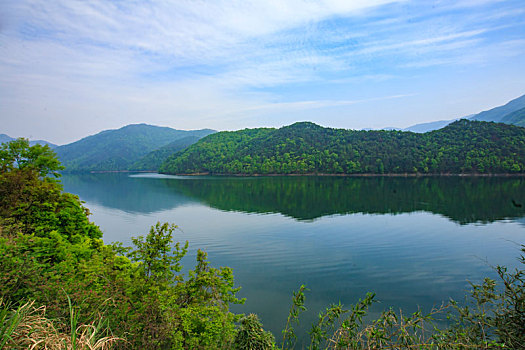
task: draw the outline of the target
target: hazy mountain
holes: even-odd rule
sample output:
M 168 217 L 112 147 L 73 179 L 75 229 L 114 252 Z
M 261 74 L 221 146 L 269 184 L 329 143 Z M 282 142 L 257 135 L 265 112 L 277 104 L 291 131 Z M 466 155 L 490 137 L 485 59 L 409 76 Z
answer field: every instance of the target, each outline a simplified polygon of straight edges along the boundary
M 483 121 L 503 122 L 503 118 L 507 115 L 520 109 L 525 108 L 525 95 L 520 97 L 513 100 L 502 106 L 498 107 L 485 111 L 478 113 L 469 119 Z
M 5 134 L 0 134 L 0 143 L 4 143 L 9 142 L 13 140 L 15 139 L 9 136 Z
M 149 153 L 130 166 L 129 170 L 146 171 L 158 171 L 161 165 L 166 161 L 168 157 L 175 153 L 185 149 L 199 140 L 202 137 L 193 135 L 191 136 L 187 136 L 172 142 L 167 145 L 160 148 Z
M 423 133 L 434 130 L 440 129 L 457 120 L 458 119 L 453 119 L 455 120 L 444 120 L 432 122 L 424 123 L 417 124 L 404 129 L 402 130 L 405 131 L 409 131 L 419 133 Z
M 515 125 L 525 127 L 525 108 L 523 108 L 508 114 L 501 119 L 501 122 Z
M 242 175 L 265 174 L 411 174 L 508 173 L 525 173 L 525 128 L 499 123 L 491 123 L 461 119 L 439 130 L 421 134 L 410 132 L 376 130 L 368 131 L 325 128 L 310 122 L 302 122 L 276 129 L 246 129 L 233 132 L 220 132 L 207 136 L 185 150 L 171 156 L 160 168 L 161 172 L 173 174 L 233 174 Z
M 168 127 L 161 127 L 144 124 L 133 124 L 114 130 L 107 130 L 66 145 L 60 146 L 54 149 L 68 172 L 99 171 L 117 171 L 126 170 L 134 163 L 145 155 L 176 140 L 190 136 L 202 137 L 215 131 L 207 129 L 186 131 L 173 129 Z
M 56 145 L 44 140 L 30 140 L 30 145 L 32 146 L 36 144 L 47 145 L 51 148 L 54 148 L 58 146 Z M 2 143 L 9 142 L 16 139 L 4 134 L 0 134 L 0 144 Z
M 466 119 L 493 122 L 501 122 L 521 126 L 525 126 L 524 124 L 519 124 L 522 119 L 516 116 L 512 118 L 504 118 L 508 115 L 521 109 L 525 108 L 525 95 L 524 95 L 511 101 L 504 105 L 485 111 L 479 113 L 462 117 L 461 119 Z M 409 131 L 421 133 L 439 129 L 459 119 L 455 119 L 451 120 L 444 120 L 432 122 L 417 124 L 404 129 L 402 131 Z

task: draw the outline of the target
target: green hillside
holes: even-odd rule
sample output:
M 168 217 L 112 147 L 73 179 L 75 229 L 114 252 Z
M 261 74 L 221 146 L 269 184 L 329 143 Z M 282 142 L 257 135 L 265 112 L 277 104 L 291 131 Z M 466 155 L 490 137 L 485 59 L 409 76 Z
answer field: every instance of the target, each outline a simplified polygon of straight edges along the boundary
M 184 149 L 197 142 L 201 137 L 191 135 L 193 136 L 187 136 L 172 142 L 167 145 L 162 147 L 147 154 L 130 166 L 129 170 L 144 171 L 157 171 L 160 167 L 167 159 L 171 155 Z
M 134 124 L 115 130 L 107 130 L 67 145 L 57 147 L 55 150 L 62 163 L 66 166 L 67 171 L 73 172 L 82 171 L 112 171 L 127 170 L 131 165 L 150 152 L 166 145 L 176 140 L 191 136 L 201 137 L 214 131 L 206 129 L 190 131 L 178 130 L 166 127 L 161 127 L 143 124 Z
M 501 121 L 501 122 L 509 124 L 517 125 L 518 126 L 525 127 L 525 108 L 522 108 L 503 117 Z
M 232 132 L 228 131 L 221 132 L 210 135 L 202 139 L 197 143 L 189 147 L 184 152 L 170 156 L 162 165 L 160 169 L 161 172 L 176 173 L 189 173 L 212 172 L 210 169 L 218 169 L 221 165 L 223 161 L 228 162 L 232 160 L 237 155 L 241 154 L 246 151 L 252 141 L 264 139 L 274 131 L 274 129 L 264 128 L 257 128 L 255 129 L 246 129 Z
M 380 174 L 395 173 L 399 174 L 410 173 L 446 174 L 451 173 L 525 173 L 525 129 L 511 125 L 464 120 L 459 120 L 442 129 L 422 134 L 397 131 L 360 131 L 326 128 L 307 122 L 298 123 L 278 129 L 247 129 L 234 132 L 221 132 L 206 137 L 182 152 L 172 156 L 161 166 L 161 172 L 175 174 L 193 174 L 198 173 L 221 174 L 313 174 L 317 173 L 338 174 L 356 174 L 369 173 Z

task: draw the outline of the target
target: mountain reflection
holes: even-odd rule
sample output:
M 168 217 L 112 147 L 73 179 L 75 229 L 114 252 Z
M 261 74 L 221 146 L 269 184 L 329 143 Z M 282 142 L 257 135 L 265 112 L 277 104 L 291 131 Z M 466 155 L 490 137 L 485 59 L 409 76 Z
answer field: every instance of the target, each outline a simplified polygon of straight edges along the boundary
M 133 213 L 152 213 L 194 203 L 201 203 L 220 210 L 253 213 L 280 213 L 298 220 L 313 220 L 322 216 L 354 213 L 377 214 L 394 214 L 424 211 L 442 215 L 460 224 L 493 222 L 499 220 L 520 218 L 525 216 L 525 179 L 518 177 L 304 177 L 252 177 L 242 178 L 220 177 L 194 177 L 130 176 L 126 174 L 85 174 L 81 175 L 64 175 L 62 182 L 66 191 L 79 195 L 81 199 L 109 207 Z

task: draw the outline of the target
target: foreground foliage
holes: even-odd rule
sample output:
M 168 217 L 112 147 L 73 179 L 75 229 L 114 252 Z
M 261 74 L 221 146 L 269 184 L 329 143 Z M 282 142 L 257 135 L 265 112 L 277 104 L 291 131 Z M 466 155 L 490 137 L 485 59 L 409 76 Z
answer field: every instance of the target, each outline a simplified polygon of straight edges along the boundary
M 100 321 L 96 324 L 87 324 L 77 325 L 77 318 L 78 314 L 72 309 L 70 309 L 71 315 L 70 317 L 71 333 L 66 333 L 62 332 L 57 329 L 57 322 L 46 317 L 46 309 L 44 306 L 34 307 L 34 301 L 20 306 L 15 310 L 12 310 L 2 302 L 0 302 L 0 349 L 8 348 L 13 349 L 79 349 L 100 350 L 112 348 L 118 342 L 123 340 L 113 336 L 100 336 L 100 334 L 105 332 L 104 327 L 104 322 Z
M 157 223 L 146 236 L 133 238 L 134 248 L 125 248 L 119 245 L 104 245 L 99 228 L 88 220 L 88 213 L 76 196 L 62 192 L 59 183 L 46 176 L 61 168 L 55 157 L 46 160 L 51 151 L 37 152 L 29 148 L 26 140 L 19 140 L 2 147 L 2 171 L 0 178 L 0 298 L 14 307 L 29 301 L 46 306 L 46 317 L 59 320 L 69 320 L 71 308 L 75 311 L 77 324 L 91 324 L 92 320 L 106 319 L 106 331 L 127 341 L 114 344 L 119 347 L 151 349 L 164 348 L 228 348 L 235 342 L 235 323 L 240 317 L 229 312 L 229 304 L 244 302 L 236 298 L 232 271 L 228 268 L 214 268 L 209 265 L 206 253 L 199 251 L 195 268 L 186 277 L 181 272 L 180 260 L 187 251 L 187 243 L 172 245 L 176 226 Z M 56 324 L 59 332 L 69 334 L 74 327 L 68 322 L 62 321 Z M 25 164 L 44 164 L 39 167 Z
M 346 310 L 342 305 L 332 305 L 319 315 L 317 323 L 313 324 L 309 333 L 310 341 L 309 349 L 497 349 L 525 349 L 525 269 L 520 269 L 510 272 L 504 267 L 497 266 L 496 269 L 499 275 L 501 284 L 499 289 L 496 281 L 486 278 L 482 284 L 473 284 L 470 293 L 462 305 L 453 300 L 426 314 L 420 311 L 407 315 L 390 309 L 382 312 L 376 319 L 365 322 L 367 311 L 374 301 L 375 296 L 372 292 Z M 305 310 L 304 285 L 294 295 L 290 317 L 297 322 L 300 312 Z M 283 332 L 284 336 L 282 349 L 291 349 L 295 346 L 293 328 L 289 323 Z M 520 261 L 525 266 L 525 246 L 522 246 Z M 448 326 L 443 328 L 437 326 L 447 320 Z
M 134 247 L 123 247 L 119 244 L 104 245 L 99 228 L 88 220 L 88 211 L 74 195 L 62 192 L 60 185 L 55 179 L 61 167 L 51 151 L 44 146 L 30 147 L 24 139 L 1 146 L 0 151 L 0 336 L 0 348 L 65 348 L 196 349 L 292 349 L 297 346 L 296 326 L 305 307 L 307 289 L 303 285 L 293 296 L 289 316 L 278 347 L 273 335 L 264 330 L 256 315 L 236 315 L 229 311 L 229 304 L 244 302 L 237 299 L 232 270 L 226 267 L 216 268 L 210 266 L 205 252 L 198 250 L 195 267 L 186 275 L 182 274 L 180 261 L 187 252 L 188 243 L 173 243 L 177 227 L 167 223 L 154 225 L 147 235 L 133 238 Z M 321 313 L 310 331 L 310 349 L 452 349 L 525 348 L 525 273 L 523 269 L 509 271 L 504 267 L 496 267 L 501 283 L 486 278 L 481 285 L 473 284 L 471 293 L 464 303 L 451 302 L 427 314 L 420 312 L 409 315 L 387 310 L 374 320 L 367 320 L 367 310 L 376 298 L 372 293 L 349 308 L 334 303 Z M 447 328 L 438 328 L 444 318 L 449 319 Z M 525 246 L 520 261 L 525 265 Z

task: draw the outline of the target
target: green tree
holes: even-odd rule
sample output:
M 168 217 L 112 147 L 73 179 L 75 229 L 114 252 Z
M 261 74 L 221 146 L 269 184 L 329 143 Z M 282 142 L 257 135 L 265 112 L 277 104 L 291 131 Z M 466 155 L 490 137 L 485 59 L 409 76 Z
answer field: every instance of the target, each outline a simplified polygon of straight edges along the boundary
M 105 245 L 100 238 L 102 234 L 98 228 L 88 220 L 88 212 L 76 196 L 62 192 L 60 184 L 43 177 L 61 166 L 53 155 L 38 147 L 31 149 L 26 141 L 18 141 L 13 144 L 2 146 L 2 164 L 0 174 L 0 299 L 16 307 L 30 300 L 39 305 L 46 305 L 47 317 L 66 320 L 73 310 L 77 322 L 87 324 L 94 320 L 105 319 L 113 334 L 126 339 L 125 347 L 147 349 L 169 348 L 180 349 L 220 349 L 232 347 L 235 341 L 236 323 L 241 316 L 229 312 L 229 303 L 242 302 L 236 298 L 232 270 L 226 267 L 217 269 L 210 266 L 205 253 L 198 251 L 196 268 L 190 271 L 187 279 L 181 272 L 180 260 L 187 251 L 188 244 L 174 243 L 173 234 L 177 226 L 158 223 L 152 227 L 148 234 L 133 239 L 134 247 L 126 249 L 119 244 Z M 72 326 L 63 325 L 64 331 L 69 332 Z M 71 304 L 65 301 L 70 297 Z
M 0 149 L 0 171 L 3 173 L 11 171 L 15 169 L 35 171 L 40 177 L 45 177 L 52 174 L 55 178 L 61 175 L 57 172 L 64 169 L 57 158 L 53 150 L 51 150 L 47 144 L 43 146 L 39 144 L 30 147 L 28 139 L 21 138 L 7 143 L 3 143 Z

